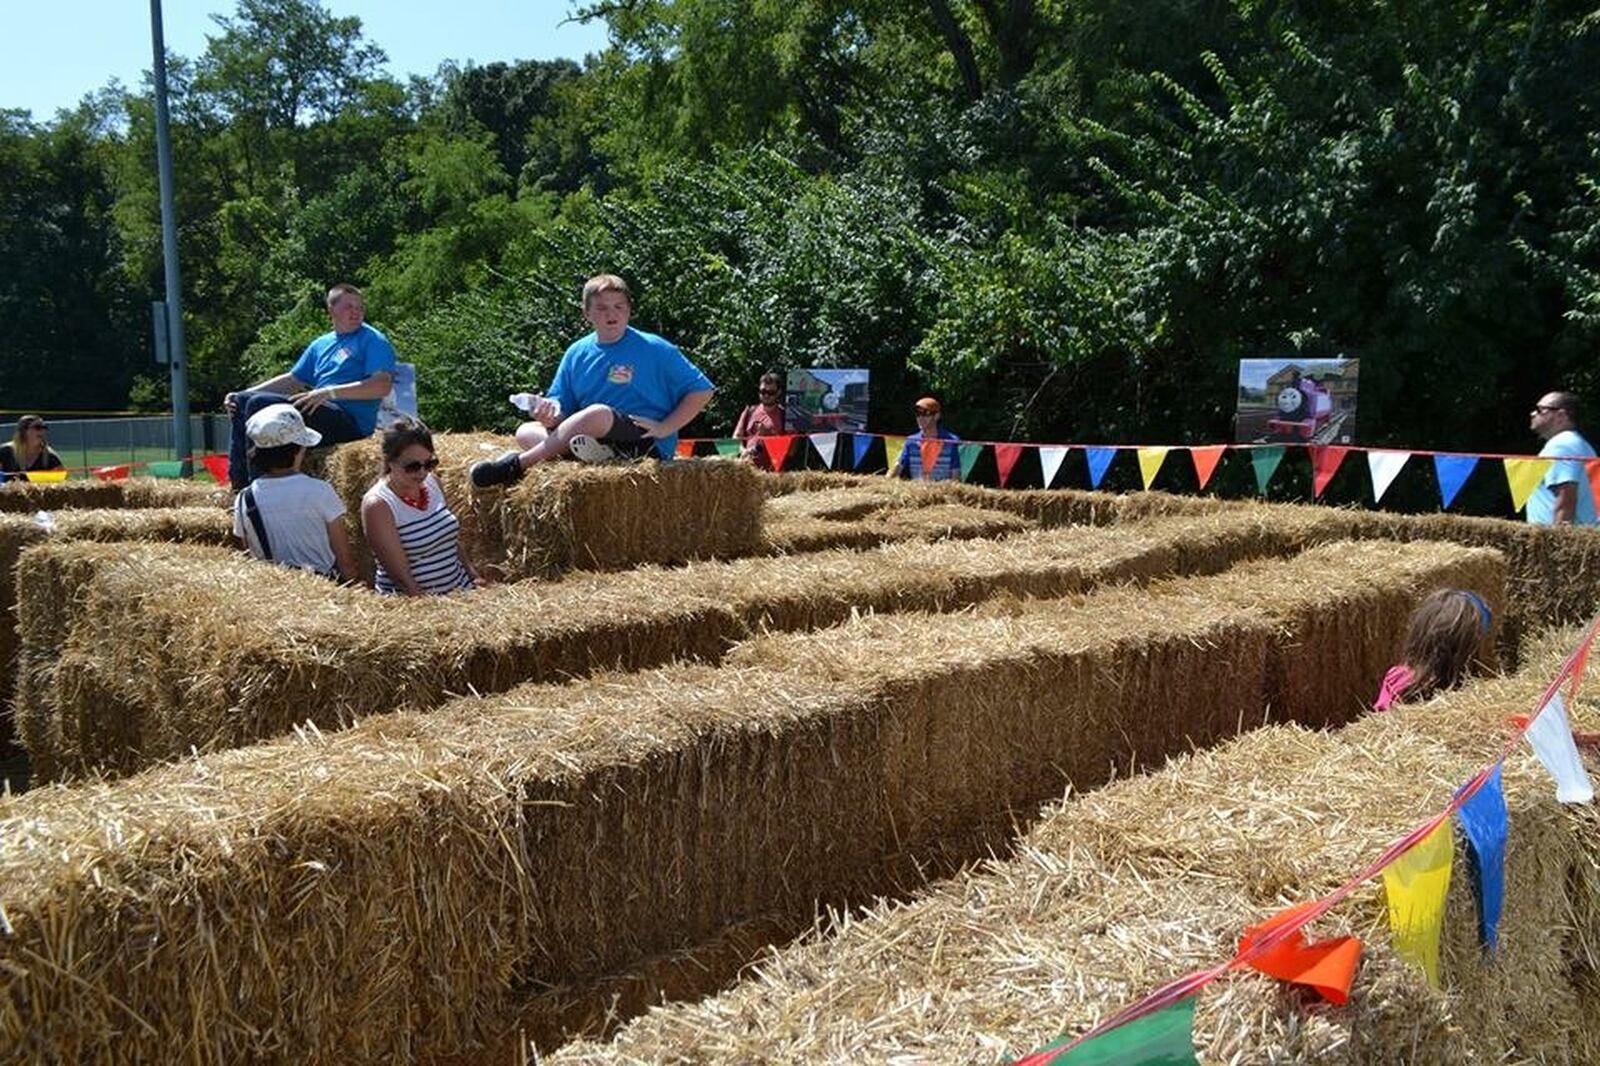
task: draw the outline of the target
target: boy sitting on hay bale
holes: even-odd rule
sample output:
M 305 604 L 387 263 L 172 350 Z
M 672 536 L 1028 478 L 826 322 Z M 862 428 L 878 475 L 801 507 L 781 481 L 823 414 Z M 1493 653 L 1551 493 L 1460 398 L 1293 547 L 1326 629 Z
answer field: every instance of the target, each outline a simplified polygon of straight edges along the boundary
M 604 273 L 588 279 L 582 293 L 584 318 L 596 328 L 565 351 L 547 396 L 537 398 L 530 409 L 532 419 L 518 427 L 515 438 L 523 450 L 472 465 L 470 475 L 474 485 L 482 488 L 515 483 L 527 467 L 571 453 L 585 463 L 648 456 L 652 450 L 663 460 L 675 456 L 677 432 L 701 412 L 713 395 L 714 384 L 668 340 L 630 327 L 631 295 L 624 279 Z

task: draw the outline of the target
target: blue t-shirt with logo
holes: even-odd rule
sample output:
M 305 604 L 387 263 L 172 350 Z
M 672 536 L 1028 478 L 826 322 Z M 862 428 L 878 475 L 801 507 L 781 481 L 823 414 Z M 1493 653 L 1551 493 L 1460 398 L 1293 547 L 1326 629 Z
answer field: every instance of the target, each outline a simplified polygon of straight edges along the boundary
M 384 334 L 364 322 L 357 330 L 347 334 L 330 332 L 312 340 L 290 371 L 292 376 L 312 388 L 357 383 L 378 372 L 394 373 L 396 362 L 395 350 Z M 350 415 L 363 435 L 370 435 L 375 427 L 381 399 L 362 400 L 341 398 L 332 402 Z
M 662 337 L 627 326 L 617 342 L 603 345 L 594 332 L 576 341 L 565 351 L 546 396 L 558 402 L 563 419 L 589 405 L 604 404 L 628 414 L 659 420 L 671 413 L 688 393 L 714 389 L 713 383 L 670 342 Z M 662 459 L 671 459 L 676 452 L 677 433 L 657 440 L 655 448 Z
M 1577 431 L 1565 430 L 1548 439 L 1539 456 L 1556 460 L 1529 497 L 1526 506 L 1526 519 L 1530 524 L 1551 525 L 1555 522 L 1556 487 L 1566 483 L 1575 483 L 1577 494 L 1573 523 L 1577 525 L 1595 525 L 1597 520 L 1595 500 L 1583 461 L 1597 457 L 1593 448 Z

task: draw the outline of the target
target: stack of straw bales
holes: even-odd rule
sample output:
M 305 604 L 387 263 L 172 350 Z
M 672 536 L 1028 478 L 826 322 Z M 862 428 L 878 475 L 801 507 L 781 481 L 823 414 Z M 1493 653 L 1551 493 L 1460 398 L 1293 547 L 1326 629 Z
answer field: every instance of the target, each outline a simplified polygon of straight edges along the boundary
M 569 570 L 615 570 L 648 563 L 672 564 L 692 560 L 754 555 L 760 548 L 760 508 L 764 497 L 759 474 L 747 464 L 712 460 L 589 465 L 564 462 L 539 465 L 508 489 L 474 490 L 467 472 L 473 462 L 502 455 L 512 444 L 511 439 L 487 434 L 434 434 L 441 487 L 462 525 L 463 543 L 476 566 L 510 580 L 552 577 Z M 371 577 L 371 559 L 359 526 L 360 499 L 382 473 L 380 441 L 375 438 L 334 448 L 326 460 L 326 474 L 344 501 L 364 576 Z
M 332 729 L 365 715 L 436 706 L 449 692 L 497 692 L 529 680 L 557 680 L 608 667 L 639 668 L 683 657 L 716 659 L 730 642 L 763 628 L 789 630 L 835 624 L 858 611 L 946 610 L 1001 596 L 1062 596 L 1114 582 L 1155 580 L 1176 573 L 1212 573 L 1242 559 L 1284 554 L 1327 538 L 1327 520 L 1315 511 L 1264 522 L 1256 516 L 1223 515 L 1152 523 L 1140 530 L 1068 529 L 1021 535 L 990 544 L 903 544 L 868 553 L 836 552 L 605 574 L 574 574 L 559 582 L 506 585 L 448 597 L 398 601 L 219 552 L 156 546 L 55 545 L 28 552 L 19 569 L 23 649 L 19 682 L 19 732 L 43 781 L 93 770 L 122 773 L 196 749 L 213 750 L 280 734 L 307 720 Z
M 220 506 L 226 504 L 230 494 L 228 488 L 211 483 L 138 477 L 118 481 L 76 480 L 49 483 L 7 482 L 0 490 L 0 513 L 28 513 L 74 509 L 169 508 Z
M 1175 587 L 1108 589 L 1069 607 L 1046 603 L 1007 616 L 906 616 L 857 619 L 834 633 L 764 637 L 741 649 L 725 669 L 690 664 L 456 702 L 432 714 L 374 717 L 340 734 L 315 733 L 159 768 L 127 781 L 42 790 L 0 803 L 0 899 L 10 931 L 0 942 L 0 1054 L 20 1059 L 304 1057 L 364 1061 L 466 1054 L 501 1036 L 520 993 L 615 973 L 652 954 L 693 945 L 760 916 L 803 927 L 816 901 L 852 904 L 1004 845 L 1016 809 L 1215 739 L 1261 717 L 1270 651 L 1283 625 L 1254 608 L 1218 604 L 1198 582 Z M 1490 579 L 1492 554 L 1449 546 L 1409 545 L 1374 562 L 1365 577 L 1392 599 L 1348 608 L 1398 613 L 1428 585 Z
M 735 989 L 699 1004 L 669 1007 L 631 1024 L 611 1043 L 571 1045 L 548 1060 L 565 1064 L 640 1062 L 986 1061 L 1038 1047 L 1062 1032 L 1077 1032 L 1164 983 L 1231 957 L 1243 928 L 1291 904 L 1318 898 L 1448 801 L 1451 790 L 1497 752 L 1507 715 L 1529 708 L 1560 660 L 1546 654 L 1518 678 L 1480 683 L 1394 714 L 1369 716 L 1333 734 L 1277 725 L 1173 762 L 1166 770 L 1075 798 L 1047 815 L 1010 858 L 936 887 L 909 905 L 885 905 L 861 919 L 842 919 L 833 936 L 777 952 Z M 1467 849 L 1458 842 L 1444 925 L 1440 991 L 1392 953 L 1379 885 L 1372 881 L 1315 926 L 1313 937 L 1360 934 L 1367 947 L 1349 1005 L 1331 1008 L 1252 972 L 1229 975 L 1199 994 L 1195 1033 L 1201 1062 L 1591 1062 L 1600 1057 L 1600 1026 L 1592 1008 L 1594 942 L 1600 934 L 1592 859 L 1596 826 L 1588 809 L 1561 809 L 1548 778 L 1525 747 L 1509 760 L 1503 773 L 1510 819 L 1505 906 L 1496 954 L 1479 946 Z
M 908 507 L 897 506 L 890 497 L 853 491 L 852 500 L 824 500 L 823 507 L 837 507 L 844 515 L 860 509 L 860 515 L 848 518 L 806 512 L 806 508 L 792 506 L 790 501 L 803 502 L 809 494 L 794 494 L 769 501 L 764 509 L 763 534 L 768 552 L 779 555 L 818 551 L 834 548 L 860 549 L 904 541 L 997 538 L 1036 528 L 1034 523 L 1002 511 L 951 504 Z M 832 492 L 815 495 L 833 496 Z

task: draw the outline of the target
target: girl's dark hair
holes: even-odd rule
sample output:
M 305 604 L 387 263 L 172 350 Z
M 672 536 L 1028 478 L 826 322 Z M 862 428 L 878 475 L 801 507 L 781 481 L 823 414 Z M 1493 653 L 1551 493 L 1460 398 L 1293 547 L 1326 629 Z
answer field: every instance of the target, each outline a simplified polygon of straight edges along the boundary
M 408 448 L 414 445 L 421 445 L 431 453 L 435 450 L 430 430 L 420 422 L 411 420 L 404 420 L 387 429 L 382 438 L 382 454 L 386 464 L 394 461 Z
M 1403 695 L 1406 702 L 1425 700 L 1438 692 L 1454 688 L 1463 681 L 1477 649 L 1493 623 L 1487 605 L 1474 592 L 1458 589 L 1439 589 L 1428 595 L 1411 614 L 1401 659 L 1414 673 L 1414 679 Z
M 251 445 L 247 450 L 249 462 L 258 473 L 268 473 L 288 468 L 292 466 L 298 453 L 304 448 L 300 445 L 292 443 L 278 446 L 263 448 Z

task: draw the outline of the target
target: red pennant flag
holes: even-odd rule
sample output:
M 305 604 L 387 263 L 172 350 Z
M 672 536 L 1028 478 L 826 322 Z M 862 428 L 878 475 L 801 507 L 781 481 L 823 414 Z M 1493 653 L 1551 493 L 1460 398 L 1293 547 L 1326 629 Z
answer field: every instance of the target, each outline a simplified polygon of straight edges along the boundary
M 995 444 L 998 473 L 998 479 L 1001 487 L 1005 487 L 1017 462 L 1022 454 L 1024 446 L 1016 444 Z
M 1313 480 L 1314 498 L 1319 498 L 1337 471 L 1347 455 L 1349 448 L 1340 446 L 1314 446 L 1309 448 L 1313 471 Z
M 1595 633 L 1591 631 L 1581 643 L 1575 655 L 1571 672 L 1567 698 L 1569 703 L 1576 701 L 1580 687 L 1587 669 L 1587 663 L 1594 641 Z
M 1309 944 L 1302 927 L 1246 964 L 1258 971 L 1281 980 L 1308 986 L 1336 1005 L 1345 1005 L 1362 949 L 1360 938 L 1344 937 Z M 1312 902 L 1291 907 L 1246 930 L 1239 945 L 1241 953 L 1252 947 L 1267 934 L 1293 922 L 1308 909 L 1316 905 Z
M 1190 449 L 1192 459 L 1197 476 L 1199 488 L 1203 490 L 1211 478 L 1227 446 L 1206 446 L 1204 447 L 1194 447 Z
M 694 442 L 690 440 L 686 440 L 680 439 L 676 444 L 676 455 L 680 458 L 692 458 L 694 449 Z
M 132 467 L 128 464 L 100 467 L 94 470 L 95 477 L 103 481 L 116 481 L 128 478 Z
M 224 455 L 207 455 L 202 457 L 202 461 L 206 469 L 219 484 L 225 485 L 230 484 L 229 473 L 229 458 Z
M 770 461 L 773 471 L 781 471 L 796 439 L 795 434 L 769 436 L 765 435 L 757 437 L 758 445 L 764 449 Z
M 1585 464 L 1586 472 L 1593 494 L 1591 499 L 1600 500 L 1600 460 L 1588 460 Z
M 921 479 L 930 481 L 942 454 L 945 442 L 936 438 L 931 440 L 923 440 L 919 442 L 921 469 Z

